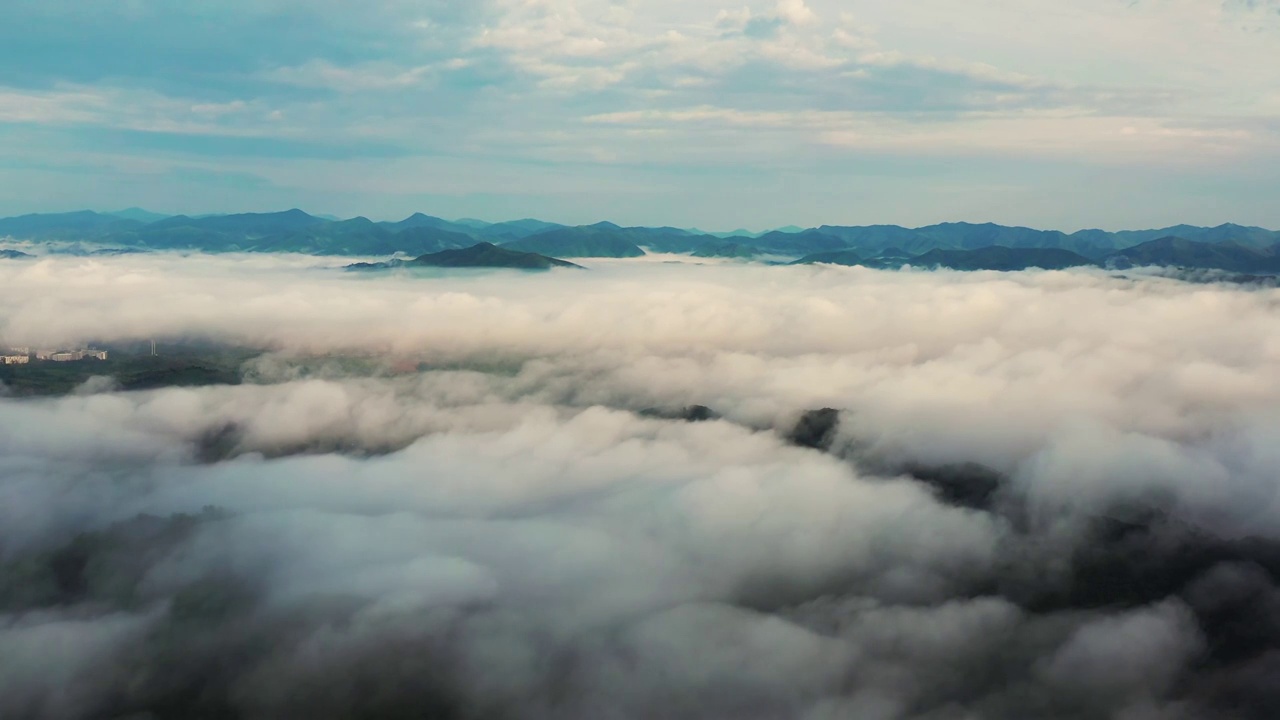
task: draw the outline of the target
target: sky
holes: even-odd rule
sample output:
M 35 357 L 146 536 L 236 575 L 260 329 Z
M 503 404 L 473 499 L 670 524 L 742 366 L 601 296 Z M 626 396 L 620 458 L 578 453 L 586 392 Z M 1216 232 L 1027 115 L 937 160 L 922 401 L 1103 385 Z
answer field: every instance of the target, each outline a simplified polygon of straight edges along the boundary
M 393 219 L 415 213 L 500 220 L 531 216 L 564 223 L 613 222 L 722 230 L 800 225 L 990 221 L 1054 229 L 1160 227 L 1178 223 L 1280 225 L 1280 0 L 913 0 L 909 2 L 666 0 L 233 0 L 199 4 L 183 0 L 7 0 L 0 29 L 0 214 L 141 206 L 164 213 L 267 211 L 299 207 L 314 213 Z

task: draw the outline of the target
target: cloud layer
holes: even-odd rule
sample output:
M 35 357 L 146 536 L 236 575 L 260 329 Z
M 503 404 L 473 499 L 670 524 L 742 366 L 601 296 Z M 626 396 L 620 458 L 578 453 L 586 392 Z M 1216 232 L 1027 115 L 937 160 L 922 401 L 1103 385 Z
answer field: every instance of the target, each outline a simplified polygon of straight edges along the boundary
M 148 205 L 166 212 L 274 210 L 297 205 L 319 212 L 401 217 L 417 210 L 498 220 L 534 215 L 557 221 L 700 225 L 715 228 L 894 222 L 913 226 L 962 219 L 1078 229 L 1085 226 L 1168 226 L 1178 222 L 1280 225 L 1263 188 L 1273 185 L 1280 144 L 1280 75 L 1269 59 L 1280 32 L 1275 3 L 1190 0 L 1052 2 L 892 3 L 853 8 L 831 0 L 618 3 L 607 0 L 489 0 L 471 3 L 378 0 L 355 9 L 338 2 L 224 2 L 214 9 L 165 0 L 85 10 L 75 3 L 19 1 L 0 39 L 0 122 L 5 124 L 2 213 Z
M 1264 718 L 1274 714 L 1280 564 L 1275 469 L 1280 463 L 1278 292 L 1083 271 L 1018 273 L 888 273 L 856 268 L 669 264 L 647 260 L 602 262 L 589 273 L 352 276 L 310 257 L 152 255 L 88 260 L 62 257 L 0 266 L 0 337 L 33 344 L 182 336 L 270 346 L 246 371 L 254 384 L 132 393 L 86 392 L 58 399 L 0 401 L 0 713 L 7 717 L 479 717 Z M 671 418 L 696 403 L 720 416 L 700 423 Z

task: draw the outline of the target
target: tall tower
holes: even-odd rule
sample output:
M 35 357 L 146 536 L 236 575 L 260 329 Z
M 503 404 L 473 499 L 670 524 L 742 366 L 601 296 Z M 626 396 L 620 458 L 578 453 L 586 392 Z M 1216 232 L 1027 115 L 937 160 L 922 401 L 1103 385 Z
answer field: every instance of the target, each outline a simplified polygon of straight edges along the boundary
M 154 357 L 157 355 L 155 339 L 150 339 L 150 355 Z

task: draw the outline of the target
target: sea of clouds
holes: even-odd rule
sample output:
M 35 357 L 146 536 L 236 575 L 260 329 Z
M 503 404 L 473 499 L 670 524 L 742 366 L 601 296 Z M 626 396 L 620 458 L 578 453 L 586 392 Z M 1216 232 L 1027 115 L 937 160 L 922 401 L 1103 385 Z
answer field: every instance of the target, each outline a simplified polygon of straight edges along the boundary
M 349 274 L 338 260 L 291 256 L 150 254 L 102 258 L 55 257 L 0 264 L 0 340 L 34 346 L 185 337 L 266 349 L 245 367 L 248 384 L 121 393 L 102 380 L 62 398 L 0 398 L 0 718 L 907 718 L 936 720 L 1273 718 L 1280 702 L 1280 291 L 1095 271 L 1003 273 L 908 272 L 644 260 L 588 262 L 590 271 Z

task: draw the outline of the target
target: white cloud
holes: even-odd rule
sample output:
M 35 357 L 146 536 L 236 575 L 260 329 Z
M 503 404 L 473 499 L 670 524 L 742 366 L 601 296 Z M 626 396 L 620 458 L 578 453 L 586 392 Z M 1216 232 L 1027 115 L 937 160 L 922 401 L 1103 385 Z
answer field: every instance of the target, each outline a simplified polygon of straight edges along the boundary
M 1270 696 L 1269 651 L 1280 638 L 1265 620 L 1280 592 L 1262 567 L 1241 562 L 1196 567 L 1196 558 L 1273 553 L 1280 514 L 1274 470 L 1280 460 L 1280 322 L 1277 291 L 1081 271 L 998 274 L 601 260 L 590 271 L 373 277 L 340 272 L 333 258 L 156 254 L 0 264 L 0 337 L 32 344 L 172 335 L 272 345 L 242 385 L 0 401 L 0 545 L 6 565 L 44 581 L 0 586 L 0 710 L 66 717 L 191 706 L 210 701 L 259 717 L 388 716 L 447 697 L 451 707 L 537 718 L 656 717 L 688 718 L 901 716 L 905 709 L 994 719 L 1149 712 L 1151 717 L 1214 716 L 1224 680 L 1251 702 Z M 901 473 L 907 464 L 983 463 L 999 473 L 999 499 L 970 508 Z M 782 437 L 804 409 L 842 408 L 832 454 L 792 446 Z M 691 423 L 647 417 L 635 411 L 707 403 L 726 419 Z M 330 352 L 364 357 L 367 372 L 319 356 Z M 214 504 L 225 513 L 170 519 Z
M 12 123 L 69 123 L 90 122 L 98 119 L 109 104 L 109 99 L 102 94 L 91 89 L 72 89 L 50 92 L 25 91 L 14 88 L 5 88 L 0 93 L 0 121 Z
M 0 87 L 0 122 L 35 123 L 57 126 L 80 126 L 201 135 L 260 135 L 255 124 L 267 114 L 263 103 L 239 99 L 223 102 L 199 102 L 142 89 L 77 85 L 63 85 L 49 90 L 27 91 Z
M 417 86 L 428 80 L 435 71 L 433 66 L 402 68 L 384 64 L 368 64 L 352 67 L 341 67 L 324 60 L 315 59 L 299 66 L 278 68 L 262 73 L 261 77 L 269 81 L 305 87 L 330 89 L 346 93 L 399 89 Z M 466 66 L 451 60 L 449 67 L 455 69 Z
M 327 2 L 317 22 L 330 29 L 343 17 L 352 32 L 302 38 L 286 52 L 250 52 L 213 74 L 177 64 L 154 77 L 11 87 L 0 93 L 0 121 L 28 126 L 4 151 L 46 166 L 166 164 L 180 171 L 194 162 L 177 141 L 117 149 L 77 137 L 94 127 L 177 134 L 293 139 L 338 147 L 377 144 L 376 164 L 362 157 L 319 169 L 303 158 L 217 158 L 224 168 L 277 183 L 271 194 L 181 193 L 205 201 L 293 204 L 330 203 L 364 214 L 393 195 L 396 214 L 439 200 L 444 214 L 559 213 L 585 219 L 601 212 L 598 202 L 561 211 L 582 187 L 644 186 L 651 191 L 646 207 L 619 202 L 610 213 L 634 212 L 637 223 L 672 206 L 666 188 L 681 186 L 689 223 L 805 223 L 827 206 L 896 208 L 892 217 L 866 216 L 861 221 L 924 222 L 1030 204 L 1016 198 L 961 204 L 950 201 L 960 161 L 978 198 L 998 187 L 1040 188 L 1039 211 L 1016 221 L 1058 225 L 1112 202 L 1126 186 L 1129 211 L 1077 222 L 1149 222 L 1154 198 L 1177 194 L 1158 211 L 1165 224 L 1189 219 L 1167 215 L 1195 205 L 1197 217 L 1273 224 L 1271 206 L 1238 189 L 1265 185 L 1280 153 L 1280 69 L 1265 61 L 1280 39 L 1273 6 L 1207 0 L 1023 2 L 924 0 L 850 7 L 834 0 L 616 3 L 603 0 L 502 0 L 462 3 L 385 1 L 358 10 Z M 31 171 L 13 180 L 12 212 L 57 208 L 79 195 L 101 197 L 113 185 L 52 176 L 36 192 Z M 794 172 L 767 220 L 728 217 L 744 205 L 730 198 Z M 859 196 L 882 193 L 903 170 L 932 165 L 919 182 L 860 205 L 821 195 L 842 187 Z M 1072 209 L 1062 209 L 1057 200 L 1090 167 L 1115 179 L 1105 192 L 1092 183 Z M 256 18 L 294 12 L 311 19 L 315 4 L 282 1 L 239 8 Z M 156 16 L 187 18 L 188 9 L 138 7 L 136 22 Z M 325 176 L 373 189 L 358 202 Z M 208 27 L 244 33 L 230 18 L 210 17 Z M 557 168 L 555 183 L 540 182 L 534 164 Z M 164 185 L 149 185 L 137 192 L 177 195 Z M 1177 186 L 1156 192 L 1151 176 Z M 911 197 L 919 186 L 937 190 L 926 198 Z M 689 119 L 711 107 L 720 118 Z M 435 181 L 444 165 L 454 185 Z M 721 168 L 751 167 L 730 179 Z M 499 206 L 474 208 L 485 195 Z M 614 171 L 623 167 L 640 170 L 625 178 Z
M 905 120 L 884 112 L 810 111 L 747 111 L 705 106 L 695 108 L 608 113 L 583 118 L 589 124 L 676 130 L 683 128 L 692 136 L 742 129 L 794 135 L 804 142 L 841 149 L 886 151 L 910 155 L 958 155 L 978 151 L 1027 157 L 1077 157 L 1083 147 L 1096 154 L 1094 161 L 1103 164 L 1139 161 L 1153 165 L 1224 162 L 1260 150 L 1280 151 L 1280 135 L 1260 135 L 1244 127 L 1170 127 L 1150 118 L 1100 116 L 1086 108 L 1041 112 L 1012 110 L 1005 112 L 969 112 L 948 120 L 929 122 Z
M 779 0 L 777 5 L 776 16 L 790 23 L 796 25 L 807 25 L 817 21 L 818 17 L 806 3 L 805 0 Z

